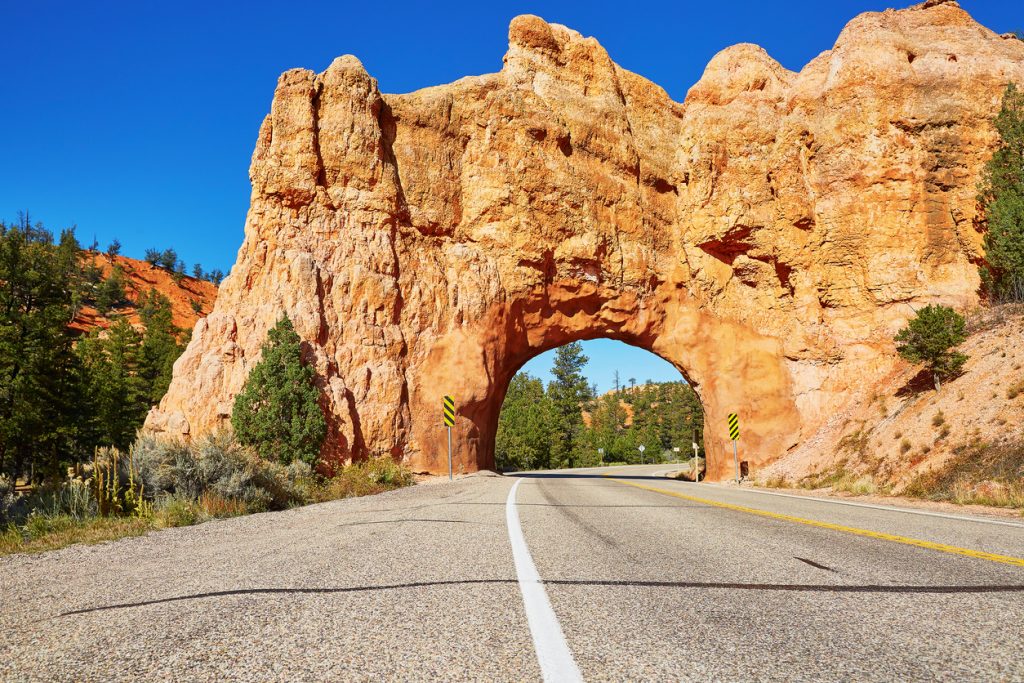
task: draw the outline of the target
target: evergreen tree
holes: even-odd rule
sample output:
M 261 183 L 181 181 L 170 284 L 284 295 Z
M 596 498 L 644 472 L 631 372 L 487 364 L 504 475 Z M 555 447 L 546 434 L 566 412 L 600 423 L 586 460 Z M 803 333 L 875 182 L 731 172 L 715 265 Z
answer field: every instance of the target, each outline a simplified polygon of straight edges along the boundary
M 495 448 L 497 466 L 504 471 L 532 469 L 545 469 L 550 467 L 550 450 L 553 425 L 553 413 L 550 399 L 546 396 L 542 381 L 525 373 L 517 373 L 511 381 L 499 417 Z
M 619 439 L 622 432 L 625 428 L 627 413 L 623 406 L 618 392 L 613 392 L 597 398 L 595 402 L 595 407 L 591 415 L 590 427 L 587 431 L 589 444 L 595 452 L 599 449 L 603 449 L 604 453 L 603 460 L 612 462 L 625 460 L 626 454 L 619 450 L 620 443 Z
M 253 368 L 242 390 L 236 397 L 231 420 L 236 436 L 242 444 L 254 447 L 264 458 L 277 460 L 285 464 L 298 460 L 312 464 L 318 459 L 320 447 L 326 434 L 326 422 L 318 401 L 319 392 L 313 382 L 315 375 L 314 369 L 303 362 L 301 356 L 301 340 L 288 317 L 284 316 L 269 332 L 261 351 L 261 359 Z
M 124 303 L 126 298 L 125 287 L 126 280 L 124 272 L 120 265 L 115 264 L 107 277 L 95 286 L 95 307 L 100 314 L 106 316 L 111 309 Z
M 142 337 L 126 320 L 119 320 L 102 336 L 98 330 L 79 341 L 76 351 L 86 371 L 89 399 L 92 409 L 92 441 L 97 444 L 127 449 L 134 439 L 137 431 L 142 426 L 150 404 L 147 383 L 143 375 Z
M 149 402 L 154 404 L 158 402 L 166 392 L 172 377 L 174 363 L 184 350 L 187 342 L 183 339 L 179 341 L 182 331 L 173 324 L 173 314 L 170 302 L 167 298 L 155 290 L 149 290 L 139 297 L 138 308 L 145 331 L 142 347 L 143 369 L 142 374 L 146 384 Z
M 173 272 L 178 262 L 178 256 L 174 249 L 168 248 L 161 252 L 159 256 L 158 265 L 165 270 Z
M 194 278 L 198 279 L 202 279 L 204 276 L 204 272 L 201 263 L 197 263 L 193 265 L 192 273 Z
M 1001 144 L 985 167 L 980 187 L 979 200 L 983 207 L 988 229 L 985 238 L 985 265 L 981 268 L 982 281 L 995 300 L 1024 300 L 1024 93 L 1011 83 L 1005 91 L 1001 109 L 994 122 Z
M 40 224 L 32 225 L 28 216 L 22 216 L 17 225 L 0 224 L 0 472 L 17 477 L 32 472 L 37 479 L 57 474 L 63 466 L 75 461 L 81 454 L 78 425 L 81 402 L 81 373 L 73 348 L 73 338 L 68 326 L 76 312 L 78 293 L 81 289 L 81 248 L 71 230 L 64 231 L 56 245 L 51 233 Z
M 941 379 L 958 375 L 967 357 L 964 353 L 955 352 L 955 348 L 967 338 L 964 318 L 951 308 L 939 305 L 928 305 L 919 311 L 896 336 L 897 350 L 901 357 L 913 363 L 924 363 L 932 375 L 936 390 L 940 389 Z
M 207 274 L 207 279 L 215 285 L 219 286 L 222 281 L 224 277 L 223 271 L 219 269 L 215 269 Z
M 551 467 L 573 467 L 579 454 L 580 437 L 584 427 L 581 411 L 585 403 L 592 398 L 589 384 L 581 369 L 589 362 L 578 341 L 560 347 L 556 352 L 552 373 L 555 379 L 548 385 L 547 393 L 552 405 L 554 430 L 552 435 L 551 452 Z
M 121 243 L 115 238 L 108 246 L 106 252 L 109 259 L 113 260 L 116 256 L 120 255 L 122 247 Z
M 161 254 L 159 250 L 152 248 L 146 248 L 145 253 L 144 259 L 150 266 L 158 266 L 160 262 L 161 258 Z

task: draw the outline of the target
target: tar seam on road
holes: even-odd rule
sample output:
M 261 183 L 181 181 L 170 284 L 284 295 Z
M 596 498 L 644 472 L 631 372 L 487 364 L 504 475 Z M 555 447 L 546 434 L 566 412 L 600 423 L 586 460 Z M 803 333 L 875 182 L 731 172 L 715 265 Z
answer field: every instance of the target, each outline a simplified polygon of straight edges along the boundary
M 1024 567 L 1024 558 L 1001 555 L 944 544 L 824 522 L 732 504 L 687 495 L 670 490 L 645 485 L 609 477 L 614 482 L 715 507 L 752 514 L 764 517 L 797 523 L 883 540 L 964 556 L 1000 563 Z
M 511 488 L 506 503 L 506 518 L 510 542 L 519 585 L 535 650 L 545 682 L 564 682 L 582 681 L 582 675 L 573 657 L 535 566 L 524 538 L 516 505 L 516 492 L 522 480 L 518 478 Z

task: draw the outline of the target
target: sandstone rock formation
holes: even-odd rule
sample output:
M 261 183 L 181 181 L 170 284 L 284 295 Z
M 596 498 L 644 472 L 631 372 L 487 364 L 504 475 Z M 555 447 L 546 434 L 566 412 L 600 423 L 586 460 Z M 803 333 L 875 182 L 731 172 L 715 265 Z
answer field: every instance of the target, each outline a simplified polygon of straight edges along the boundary
M 244 243 L 211 315 L 198 323 L 166 397 L 146 422 L 154 430 L 193 436 L 224 423 L 271 324 L 287 311 L 318 370 L 331 429 L 324 458 L 342 460 L 389 452 L 421 471 L 445 471 L 447 456 L 439 402 L 446 392 L 457 397 L 459 417 L 454 435 L 457 472 L 491 466 L 497 416 L 509 379 L 531 356 L 571 341 L 605 336 L 645 348 L 672 362 L 697 389 L 706 409 L 709 476 L 724 477 L 732 466 L 724 425 L 728 411 L 742 415 L 742 451 L 754 470 L 790 450 L 895 363 L 890 336 L 920 303 L 941 302 L 966 308 L 976 302 L 981 239 L 974 199 L 978 174 L 996 139 L 991 124 L 1007 81 L 1024 82 L 1024 44 L 981 27 L 953 2 L 932 2 L 914 8 L 857 16 L 830 49 L 793 74 L 755 45 L 737 45 L 716 55 L 682 105 L 646 79 L 618 67 L 595 40 L 529 15 L 512 20 L 502 71 L 404 95 L 384 95 L 354 56 L 340 57 L 322 74 L 296 69 L 282 74 L 251 163 L 253 190 Z

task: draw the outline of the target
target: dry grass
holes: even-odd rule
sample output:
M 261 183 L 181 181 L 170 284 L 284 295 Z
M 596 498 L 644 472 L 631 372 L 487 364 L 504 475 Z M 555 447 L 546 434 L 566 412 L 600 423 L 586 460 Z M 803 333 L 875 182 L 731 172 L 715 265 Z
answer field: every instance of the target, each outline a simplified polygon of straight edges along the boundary
M 805 477 L 798 482 L 799 487 L 810 490 L 819 489 L 829 489 L 834 492 L 843 492 L 855 495 L 869 495 L 889 492 L 888 486 L 878 484 L 871 475 L 852 471 L 846 467 L 848 461 L 842 460 L 831 468 Z
M 1018 397 L 1019 395 L 1024 394 L 1024 378 L 1023 378 L 1010 385 L 1010 386 L 1007 390 L 1007 399 L 1012 400 Z
M 902 493 L 906 495 L 934 500 L 948 501 L 961 504 L 977 504 L 1004 507 L 1024 508 L 1024 441 L 994 444 L 977 441 L 956 447 L 953 457 L 936 469 L 919 475 L 909 483 Z
M 141 535 L 155 528 L 151 519 L 129 518 L 109 518 L 99 517 L 81 521 L 62 515 L 55 517 L 46 517 L 44 522 L 30 522 L 23 528 L 11 526 L 0 535 L 0 555 L 22 552 L 35 553 L 56 549 L 79 543 L 90 545 L 126 537 Z
M 414 484 L 413 474 L 389 457 L 384 456 L 346 466 L 333 477 L 327 480 L 313 492 L 314 499 L 318 502 L 375 494 Z

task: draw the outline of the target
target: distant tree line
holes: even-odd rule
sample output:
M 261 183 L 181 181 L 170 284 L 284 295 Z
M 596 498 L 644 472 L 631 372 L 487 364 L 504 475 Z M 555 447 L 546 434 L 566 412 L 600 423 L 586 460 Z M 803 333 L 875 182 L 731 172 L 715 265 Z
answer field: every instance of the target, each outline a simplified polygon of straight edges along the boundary
M 183 277 L 187 267 L 184 261 L 180 259 L 174 249 L 168 248 L 163 250 L 148 248 L 145 252 L 144 260 L 152 266 L 162 268 L 178 278 Z M 216 269 L 206 272 L 200 263 L 195 263 L 191 271 L 194 278 L 206 280 L 218 286 L 225 276 L 222 270 Z
M 123 271 L 115 267 L 105 278 L 77 241 L 73 230 L 65 230 L 58 237 L 26 215 L 13 224 L 0 223 L 0 475 L 39 481 L 61 475 L 66 467 L 91 458 L 96 446 L 126 447 L 133 439 L 150 406 L 158 402 L 169 384 L 173 364 L 184 348 L 190 333 L 174 327 L 170 302 L 156 291 L 148 291 L 135 304 L 146 330 L 140 332 L 122 318 L 107 331 L 96 330 L 82 338 L 69 326 L 83 305 L 90 302 L 103 312 L 125 302 Z M 119 252 L 119 244 L 107 250 Z
M 581 372 L 588 361 L 579 343 L 571 343 L 557 350 L 552 372 L 554 379 L 545 387 L 542 381 L 525 373 L 518 373 L 511 381 L 500 415 L 495 447 L 497 466 L 504 470 L 543 469 L 590 466 L 613 462 L 635 463 L 664 461 L 676 455 L 673 449 L 679 447 L 683 458 L 690 454 L 692 437 L 703 445 L 703 410 L 695 391 L 685 382 L 647 383 L 638 387 L 634 378 L 629 389 L 620 385 L 616 371 L 615 390 L 599 397 Z M 642 455 L 639 449 L 640 444 L 646 447 Z

